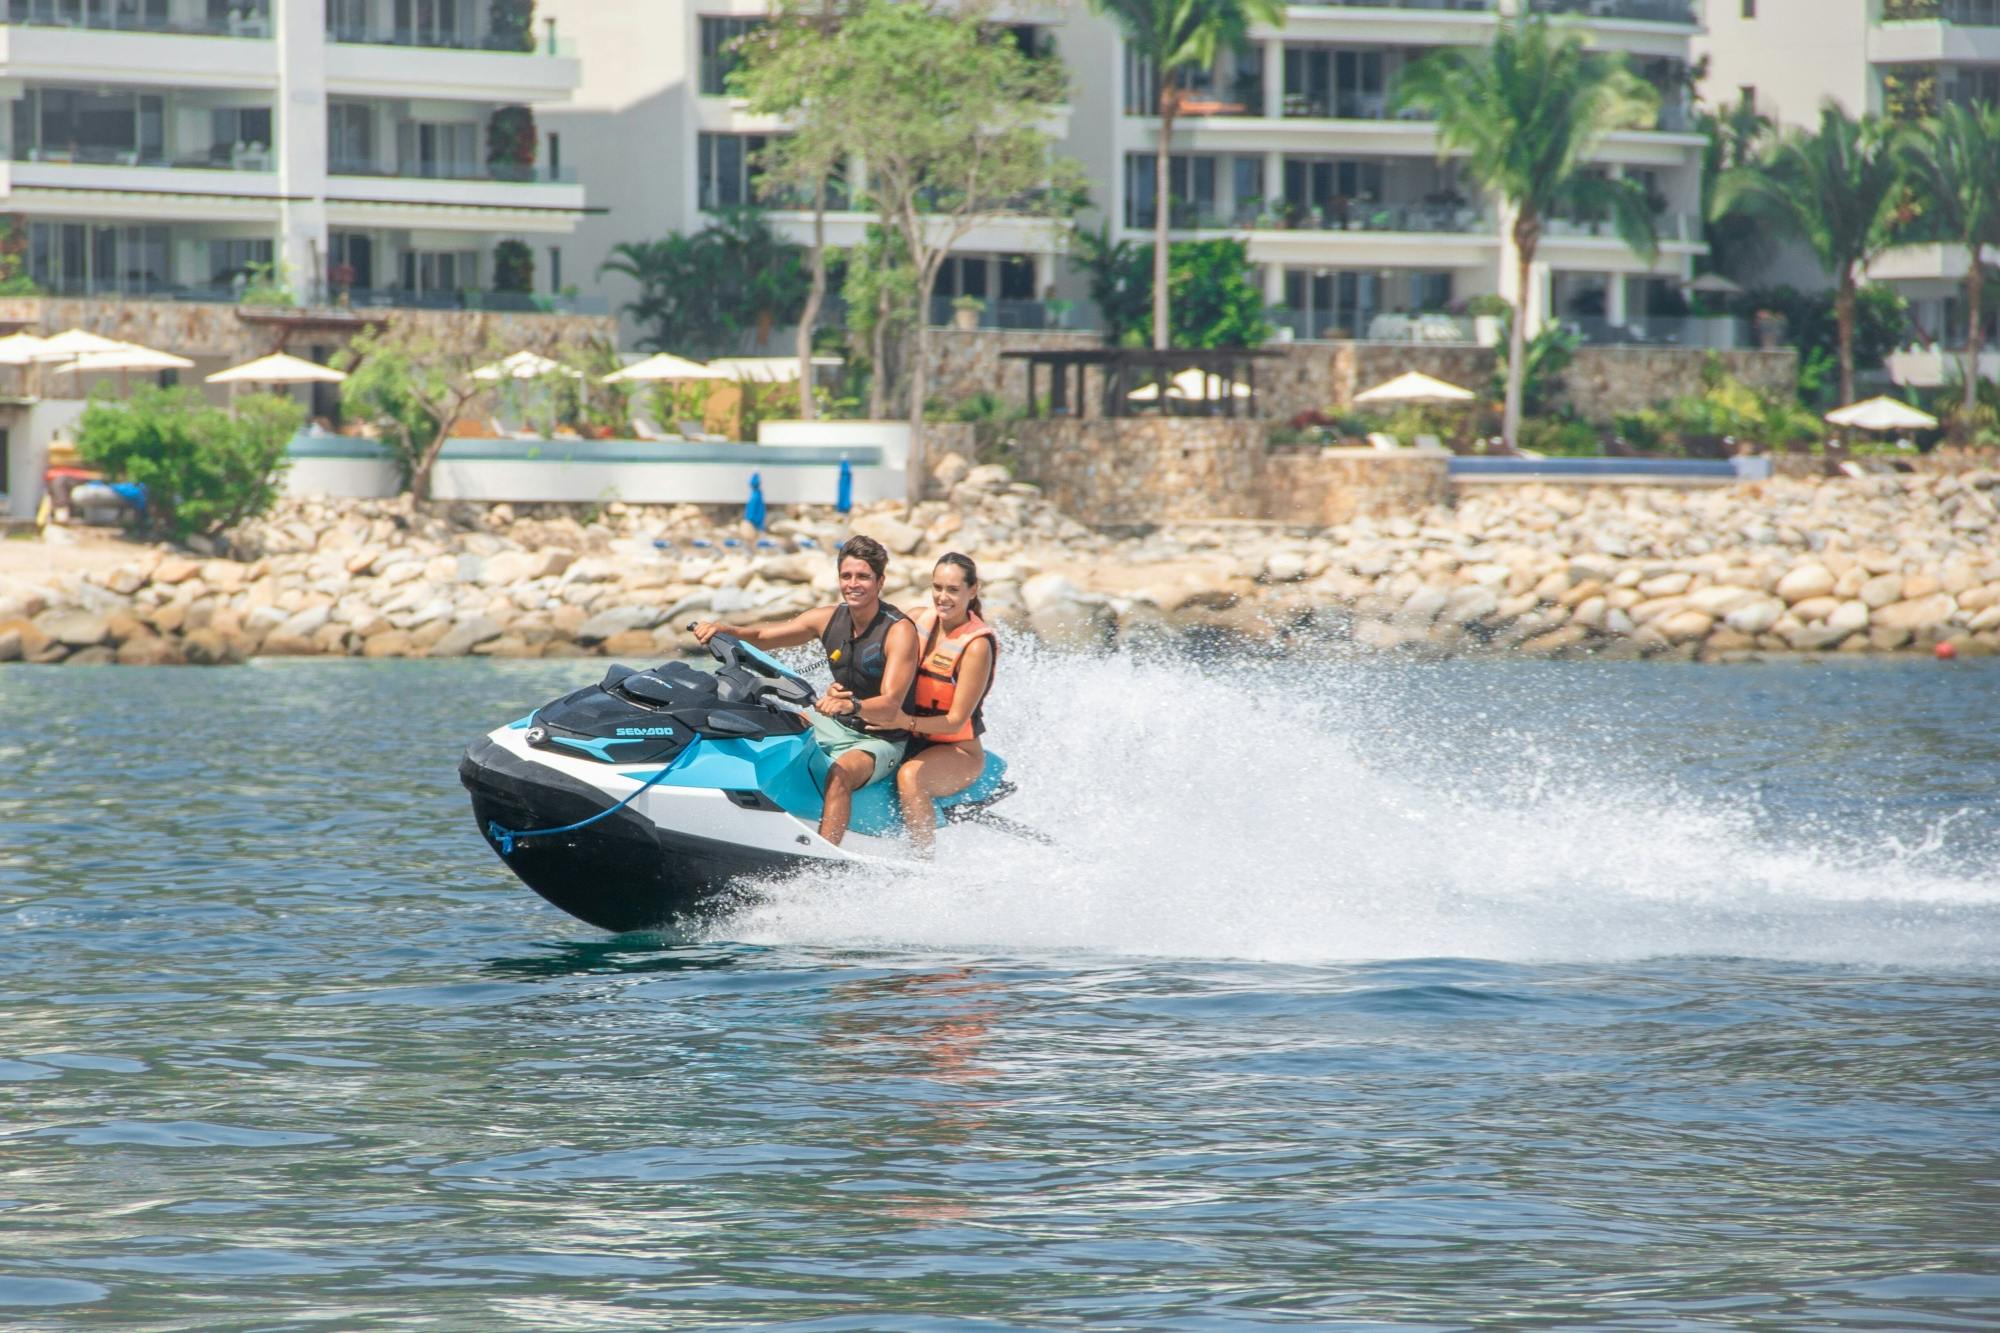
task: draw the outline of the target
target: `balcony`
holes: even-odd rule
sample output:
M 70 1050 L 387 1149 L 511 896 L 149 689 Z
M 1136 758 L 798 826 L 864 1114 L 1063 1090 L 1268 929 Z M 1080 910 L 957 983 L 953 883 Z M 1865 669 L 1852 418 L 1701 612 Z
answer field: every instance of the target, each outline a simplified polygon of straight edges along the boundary
M 325 48 L 328 91 L 339 96 L 416 97 L 531 104 L 564 101 L 573 94 L 581 79 L 579 63 L 568 43 L 548 42 L 529 50 L 464 42 L 429 41 L 391 31 L 372 36 L 366 41 L 338 39 Z
M 1076 308 L 1070 302 L 1017 299 L 981 299 L 984 305 L 972 315 L 975 327 L 982 329 L 1024 330 L 1081 329 Z M 958 325 L 960 312 L 954 304 L 955 298 L 947 296 L 932 296 L 929 323 L 936 328 Z
M 215 17 L 172 17 L 166 12 L 147 14 L 109 0 L 9 0 L 0 10 L 0 24 L 77 31 L 93 31 L 265 39 L 273 36 L 269 0 L 245 0 Z
M 422 290 L 392 288 L 358 288 L 312 292 L 311 306 L 366 309 L 401 308 L 427 310 L 452 310 L 509 313 L 607 314 L 610 307 L 603 297 L 496 291 L 482 289 Z
M 1972 27 L 2000 27 L 2000 0 L 1884 0 L 1881 22 L 1939 22 Z
M 1660 348 L 1687 348 L 1722 351 L 1755 348 L 1750 321 L 1745 317 L 1637 316 L 1621 324 L 1602 317 L 1571 317 L 1561 322 L 1588 345 Z
M 1700 22 L 1696 0 L 1531 0 L 1531 10 L 1536 13 L 1577 16 L 1600 20 L 1645 22 L 1698 29 Z
M 573 168 L 554 170 L 544 165 L 514 166 L 502 164 L 436 163 L 401 164 L 390 166 L 376 162 L 333 159 L 328 165 L 329 176 L 393 179 L 427 180 L 513 184 L 577 184 L 577 175 Z
M 1413 203 L 1380 203 L 1334 199 L 1314 205 L 1286 200 L 1280 213 L 1261 212 L 1236 224 L 1258 230 L 1323 231 L 1461 235 L 1493 233 L 1495 225 L 1491 215 L 1475 207 Z
M 1290 0 L 1295 4 L 1311 8 L 1349 8 L 1353 9 L 1463 13 L 1495 13 L 1495 0 Z

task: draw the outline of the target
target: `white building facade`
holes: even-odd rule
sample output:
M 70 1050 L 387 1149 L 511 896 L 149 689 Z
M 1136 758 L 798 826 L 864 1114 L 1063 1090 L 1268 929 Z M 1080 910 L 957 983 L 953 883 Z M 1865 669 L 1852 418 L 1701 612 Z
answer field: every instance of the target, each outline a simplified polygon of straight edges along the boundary
M 584 191 L 561 159 L 561 141 L 535 125 L 540 109 L 569 100 L 581 71 L 546 25 L 530 27 L 491 0 L 0 0 L 0 128 L 9 143 L 0 212 L 12 215 L 28 276 L 50 294 L 232 301 L 256 284 L 282 286 L 298 299 L 455 308 L 535 309 L 565 306 L 563 248 L 586 209 Z
M 1559 218 L 1548 229 L 1527 297 L 1531 318 L 1564 318 L 1601 337 L 1677 341 L 1670 312 L 1702 246 L 1699 217 L 1701 141 L 1687 119 L 1691 48 L 1701 29 L 1697 0 L 1328 0 L 1290 5 L 1283 29 L 1255 29 L 1248 52 L 1225 54 L 1173 131 L 1174 239 L 1229 235 L 1245 239 L 1268 298 L 1298 338 L 1402 336 L 1419 314 L 1442 315 L 1481 293 L 1517 297 L 1511 242 L 1498 208 L 1438 155 L 1434 127 L 1389 109 L 1396 74 L 1431 49 L 1489 42 L 1502 16 L 1526 7 L 1576 27 L 1595 47 L 1624 53 L 1663 93 L 1658 124 L 1611 137 L 1597 156 L 1604 172 L 1642 179 L 1654 204 L 1661 249 L 1651 262 L 1628 250 L 1605 225 Z M 591 269 L 618 243 L 698 230 L 722 207 L 756 202 L 753 154 L 783 128 L 727 96 L 728 43 L 767 12 L 762 0 L 542 0 L 541 9 L 578 41 L 586 79 L 575 101 L 547 118 L 565 133 L 604 213 L 582 223 L 576 249 Z M 1066 62 L 1073 94 L 1053 123 L 1061 149 L 1084 164 L 1094 205 L 1119 239 L 1150 240 L 1157 121 L 1149 72 L 1129 54 L 1115 26 L 1082 5 L 1013 7 L 1004 20 L 1024 50 Z M 1067 230 L 1026 219 L 985 226 L 966 240 L 941 276 L 933 318 L 942 320 L 954 296 L 980 297 L 985 324 L 1033 329 L 1077 321 L 1086 283 L 1067 263 Z M 836 247 L 859 242 L 869 215 L 836 210 L 826 235 Z M 772 217 L 792 240 L 809 238 L 809 214 L 781 208 Z M 631 297 L 630 287 L 614 277 L 602 289 L 615 305 Z
M 1708 61 L 1703 100 L 1722 106 L 1746 99 L 1783 127 L 1811 128 L 1829 98 L 1852 115 L 1917 116 L 1950 102 L 2000 104 L 2000 0 L 1711 0 L 1710 21 L 1695 50 Z M 1966 328 L 1963 288 L 1970 257 L 1964 246 L 1924 245 L 1895 249 L 1871 266 L 1869 279 L 1891 284 L 1909 300 L 1917 340 L 1890 358 L 1890 374 L 1900 383 L 1924 387 L 1942 385 L 1964 352 Z M 2000 310 L 1988 312 L 1979 373 L 2000 378 Z M 2000 253 L 1988 252 L 1986 263 L 2000 266 Z

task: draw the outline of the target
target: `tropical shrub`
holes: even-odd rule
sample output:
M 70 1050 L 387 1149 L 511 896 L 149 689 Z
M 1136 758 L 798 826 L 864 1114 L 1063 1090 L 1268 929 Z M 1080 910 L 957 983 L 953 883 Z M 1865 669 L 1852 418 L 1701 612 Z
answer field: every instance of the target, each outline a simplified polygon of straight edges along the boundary
M 514 239 L 508 239 L 497 243 L 494 252 L 494 291 L 509 293 L 531 293 L 534 285 L 534 261 L 532 249 L 524 242 Z
M 527 180 L 532 178 L 538 151 L 536 122 L 532 110 L 523 105 L 509 105 L 497 108 L 489 119 L 487 129 L 487 167 L 496 179 Z
M 489 11 L 489 43 L 494 49 L 534 52 L 536 45 L 533 29 L 535 5 L 533 0 L 491 0 Z
M 304 420 L 304 410 L 288 398 L 258 394 L 239 397 L 231 411 L 210 405 L 197 389 L 142 386 L 124 400 L 99 397 L 85 411 L 77 427 L 77 448 L 84 462 L 114 478 L 146 486 L 151 521 L 175 537 L 209 536 L 267 510 L 277 497 L 279 481 L 287 465 L 287 447 Z

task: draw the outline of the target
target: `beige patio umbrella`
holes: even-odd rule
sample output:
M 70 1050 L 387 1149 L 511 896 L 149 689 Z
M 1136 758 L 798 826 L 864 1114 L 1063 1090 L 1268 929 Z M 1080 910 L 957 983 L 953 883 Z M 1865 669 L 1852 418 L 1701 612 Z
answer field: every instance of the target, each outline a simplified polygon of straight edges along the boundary
M 115 371 L 122 372 L 152 372 L 193 368 L 195 362 L 189 358 L 136 345 L 126 345 L 112 350 L 84 352 L 73 356 L 54 369 L 55 374 L 72 374 Z
M 0 365 L 22 366 L 34 363 L 47 346 L 47 340 L 37 335 L 23 331 L 0 337 Z
M 1823 419 L 1834 425 L 1869 431 L 1928 430 L 1938 428 L 1938 419 L 1898 400 L 1884 396 L 1877 396 L 1827 413 Z
M 344 372 L 285 353 L 276 353 L 214 373 L 206 377 L 206 382 L 213 384 L 255 383 L 260 384 L 340 383 L 348 377 Z
M 713 368 L 669 353 L 662 352 L 604 376 L 603 383 L 654 381 L 709 380 L 732 380 L 737 378 L 726 370 Z
M 475 369 L 471 376 L 476 380 L 491 382 L 506 380 L 533 380 L 555 375 L 582 379 L 581 372 L 558 361 L 525 349 L 509 355 L 501 360 Z
M 1361 404 L 1404 403 L 1461 403 L 1475 400 L 1477 395 L 1471 391 L 1413 370 L 1355 396 L 1355 403 Z
M 1248 399 L 1252 393 L 1246 385 L 1232 381 L 1221 375 L 1211 375 L 1197 368 L 1188 368 L 1170 377 L 1165 393 L 1168 398 L 1193 401 L 1210 400 L 1219 401 L 1226 398 Z M 1151 402 L 1159 399 L 1162 390 L 1158 384 L 1149 384 L 1129 392 L 1126 397 L 1131 402 Z
M 109 338 L 78 328 L 74 328 L 44 339 L 42 348 L 35 356 L 36 361 L 61 361 L 84 353 L 99 353 L 125 350 L 138 345 Z

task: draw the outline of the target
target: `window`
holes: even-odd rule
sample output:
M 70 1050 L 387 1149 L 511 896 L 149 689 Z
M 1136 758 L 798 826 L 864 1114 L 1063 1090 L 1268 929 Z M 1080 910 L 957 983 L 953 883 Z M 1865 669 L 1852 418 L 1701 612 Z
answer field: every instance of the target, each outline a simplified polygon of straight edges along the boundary
M 378 170 L 374 145 L 374 111 L 367 104 L 330 101 L 328 105 L 328 149 L 329 171 L 335 174 L 371 174 Z
M 547 135 L 547 156 L 548 168 L 551 180 L 559 180 L 561 176 L 561 139 L 559 133 L 551 131 Z
M 1284 200 L 1287 213 L 1297 225 L 1312 224 L 1342 229 L 1355 219 L 1354 212 L 1383 202 L 1384 177 L 1381 163 L 1373 161 L 1288 157 L 1284 163 Z
M 1031 256 L 1017 254 L 1007 254 L 999 257 L 999 299 L 1006 301 L 1026 301 L 1036 299 L 1035 280 L 1035 265 Z
M 418 294 L 451 294 L 478 287 L 478 253 L 474 251 L 406 251 L 401 258 L 402 287 L 407 291 Z
M 374 258 L 375 254 L 374 237 L 364 233 L 332 231 L 329 238 L 330 260 L 328 278 L 337 290 L 357 289 L 368 290 L 375 286 Z
M 28 224 L 27 273 L 46 292 L 61 295 L 153 295 L 170 288 L 168 231 L 163 225 L 96 225 L 81 223 L 39 222 Z
M 1411 273 L 1413 310 L 1420 313 L 1444 311 L 1452 302 L 1453 279 L 1450 272 L 1420 272 Z
M 701 55 L 699 92 L 704 95 L 727 95 L 727 76 L 740 64 L 741 58 L 734 45 L 737 41 L 756 29 L 763 21 L 753 18 L 717 17 L 703 16 L 699 18 Z
M 1751 20 L 1757 18 L 1757 0 L 1741 0 L 1741 18 Z
M 249 280 L 253 270 L 269 270 L 275 263 L 274 241 L 267 239 L 229 239 L 209 241 L 209 261 L 208 286 L 220 289 L 240 286 Z
M 744 206 L 759 202 L 754 167 L 755 156 L 767 145 L 768 136 L 702 133 L 698 142 L 699 207 L 705 211 Z
M 465 26 L 472 7 L 468 0 L 395 0 L 394 11 L 395 43 L 402 45 L 457 47 L 470 45 Z
M 328 0 L 327 11 L 328 30 L 337 42 L 366 42 L 368 38 L 368 16 L 369 0 Z
M 1237 155 L 1232 160 L 1232 195 L 1237 222 L 1253 220 L 1265 194 L 1263 157 L 1255 155 Z
M 158 95 L 52 88 L 29 89 L 14 103 L 17 159 L 124 164 L 164 162 L 164 99 Z
M 482 174 L 477 155 L 478 125 L 469 123 L 406 122 L 398 126 L 399 173 L 406 177 L 457 179 L 476 178 Z
M 222 108 L 211 111 L 211 160 L 226 163 L 233 160 L 233 152 L 239 146 L 246 149 L 267 150 L 272 144 L 272 112 L 266 108 Z
M 1124 48 L 1124 110 L 1126 115 L 1147 116 L 1158 114 L 1158 82 L 1152 61 L 1129 44 L 1123 44 Z
M 1217 160 L 1215 156 L 1174 154 L 1170 159 L 1168 186 L 1172 211 L 1170 225 L 1177 228 L 1215 224 Z M 1145 229 L 1155 225 L 1155 154 L 1127 154 L 1126 167 L 1126 226 Z
M 1288 46 L 1284 52 L 1285 90 L 1283 109 L 1284 116 L 1353 119 L 1382 119 L 1388 114 L 1383 54 L 1380 50 L 1305 46 Z
M 1377 314 L 1382 313 L 1382 283 L 1377 274 L 1345 271 L 1288 269 L 1285 275 L 1285 304 L 1297 319 L 1300 334 L 1309 339 L 1362 337 Z
M 563 288 L 562 263 L 562 248 L 551 244 L 548 248 L 548 268 L 551 294 L 561 295 Z

